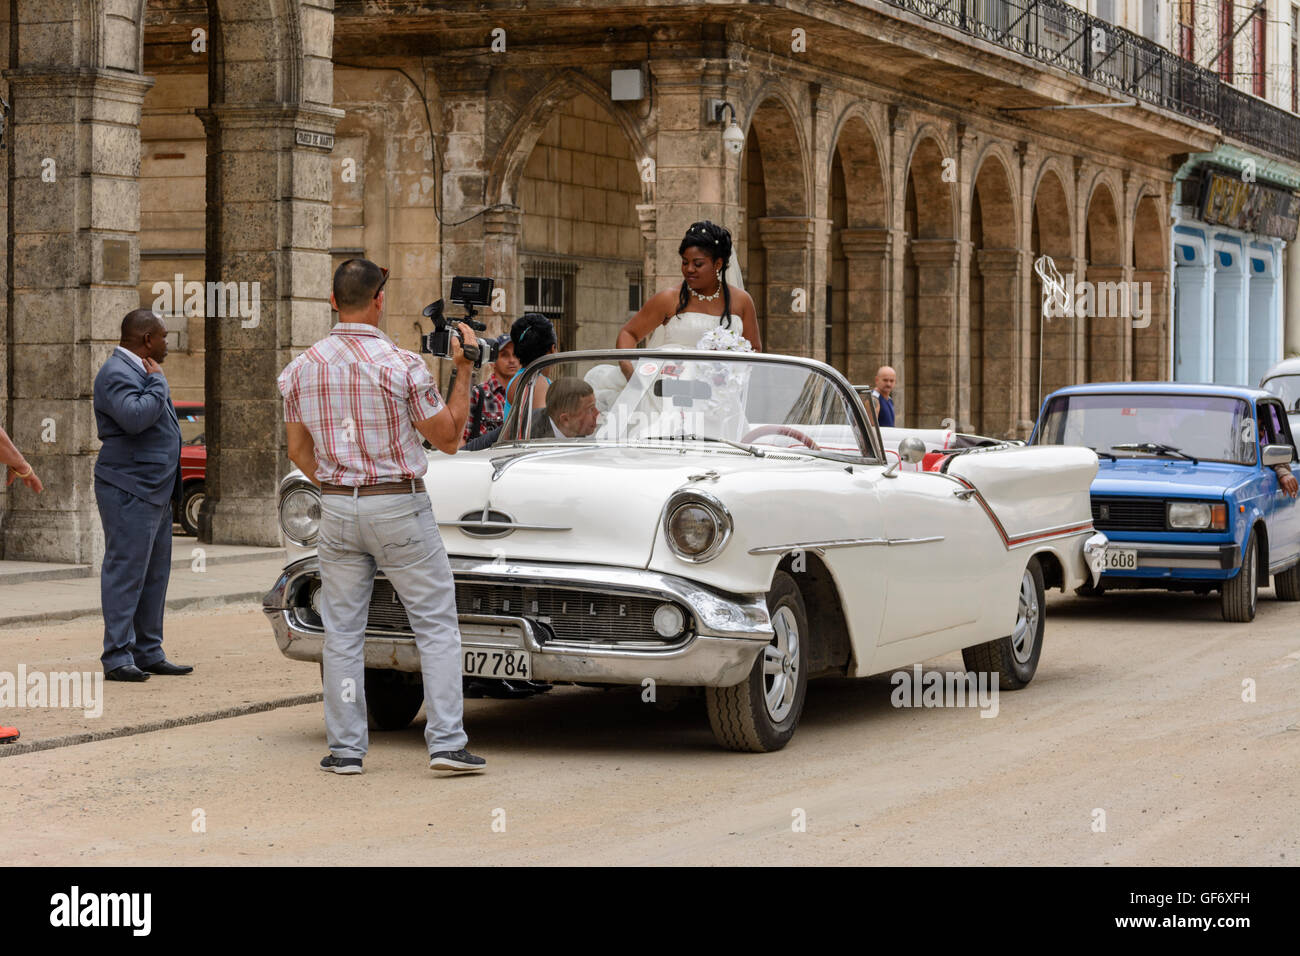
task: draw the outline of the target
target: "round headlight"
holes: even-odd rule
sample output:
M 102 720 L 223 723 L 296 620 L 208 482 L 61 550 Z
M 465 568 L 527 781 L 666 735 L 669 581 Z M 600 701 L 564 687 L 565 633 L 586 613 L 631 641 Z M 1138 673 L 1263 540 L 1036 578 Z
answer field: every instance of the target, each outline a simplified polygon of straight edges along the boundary
M 320 615 L 320 606 L 321 586 L 318 584 L 312 586 L 309 596 L 309 604 L 313 612 L 319 617 Z
M 678 558 L 695 563 L 709 561 L 718 555 L 725 547 L 732 531 L 732 519 L 726 507 L 714 496 L 691 489 L 678 491 L 671 496 L 665 508 L 663 520 L 664 533 L 670 548 Z
M 708 551 L 715 541 L 719 531 L 717 520 L 710 510 L 699 504 L 684 504 L 675 509 L 669 519 L 669 535 L 676 549 L 685 555 L 695 557 Z
M 309 546 L 314 543 L 319 529 L 321 512 L 319 494 L 314 488 L 299 487 L 289 490 L 280 500 L 280 524 L 287 538 L 294 543 L 301 546 Z
M 676 637 L 682 633 L 685 621 L 683 613 L 676 605 L 666 603 L 660 605 L 655 611 L 653 617 L 653 625 L 657 634 L 665 638 L 671 638 Z

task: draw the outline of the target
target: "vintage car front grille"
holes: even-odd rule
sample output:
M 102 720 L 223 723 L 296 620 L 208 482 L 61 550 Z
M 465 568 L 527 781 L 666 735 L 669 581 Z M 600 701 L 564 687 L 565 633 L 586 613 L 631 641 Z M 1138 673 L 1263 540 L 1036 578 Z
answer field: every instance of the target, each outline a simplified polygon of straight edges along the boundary
M 525 617 L 548 625 L 558 640 L 597 643 L 644 641 L 663 645 L 675 643 L 679 638 L 664 640 L 653 628 L 653 613 L 664 601 L 655 598 L 615 595 L 557 588 L 458 582 L 456 586 L 457 609 L 460 615 L 480 615 Z M 372 629 L 410 631 L 409 619 L 387 578 L 376 577 L 369 607 L 368 626 Z
M 1092 496 L 1091 507 L 1094 527 L 1098 530 L 1153 531 L 1166 531 L 1166 512 L 1165 501 L 1159 498 Z

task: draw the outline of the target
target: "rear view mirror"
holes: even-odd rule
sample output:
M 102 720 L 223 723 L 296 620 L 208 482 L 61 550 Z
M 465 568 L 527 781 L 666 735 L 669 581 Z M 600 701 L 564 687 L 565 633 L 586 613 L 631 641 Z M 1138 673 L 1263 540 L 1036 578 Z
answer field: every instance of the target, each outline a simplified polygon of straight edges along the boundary
M 712 389 L 708 383 L 695 380 L 680 381 L 668 378 L 659 378 L 654 383 L 652 389 L 654 396 L 662 398 L 671 398 L 674 407 L 692 407 L 694 399 L 708 399 L 712 393 Z

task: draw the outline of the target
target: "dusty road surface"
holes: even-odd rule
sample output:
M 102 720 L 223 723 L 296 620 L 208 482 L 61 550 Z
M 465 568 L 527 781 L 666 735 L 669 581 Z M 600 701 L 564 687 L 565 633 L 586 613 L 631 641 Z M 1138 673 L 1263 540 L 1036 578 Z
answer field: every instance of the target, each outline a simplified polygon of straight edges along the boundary
M 1296 864 L 1300 859 L 1300 605 L 1277 603 L 1268 591 L 1253 625 L 1224 625 L 1215 598 L 1135 593 L 1095 601 L 1052 597 L 1039 676 L 1025 691 L 1000 694 L 997 717 L 983 719 L 977 709 L 895 709 L 889 677 L 814 682 L 797 736 L 785 751 L 764 755 L 733 754 L 716 748 L 701 703 L 688 702 L 668 713 L 641 702 L 639 693 L 566 688 L 524 702 L 466 701 L 471 747 L 489 759 L 488 773 L 447 779 L 427 770 L 420 719 L 404 732 L 374 734 L 364 776 L 338 777 L 315 768 L 326 750 L 319 702 L 242 713 L 320 690 L 315 667 L 281 659 L 258 611 L 197 612 L 169 617 L 168 653 L 199 666 L 194 676 L 107 687 L 104 715 L 90 720 L 78 712 L 0 710 L 0 721 L 24 728 L 22 745 L 55 747 L 0 756 L 0 864 L 821 864 Z M 99 624 L 86 622 L 0 633 L 0 669 L 94 666 Z M 927 661 L 925 670 L 960 670 L 960 654 Z M 128 735 L 77 743 L 82 732 Z

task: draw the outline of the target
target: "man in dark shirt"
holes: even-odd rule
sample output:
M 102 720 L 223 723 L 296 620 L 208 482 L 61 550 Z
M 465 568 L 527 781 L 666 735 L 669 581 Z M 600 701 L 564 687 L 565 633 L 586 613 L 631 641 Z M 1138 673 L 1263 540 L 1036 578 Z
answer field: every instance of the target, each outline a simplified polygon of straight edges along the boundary
M 895 419 L 893 402 L 891 397 L 896 383 L 896 374 L 894 368 L 887 366 L 883 366 L 877 371 L 873 385 L 873 394 L 878 404 L 878 426 L 883 427 L 894 427 Z

